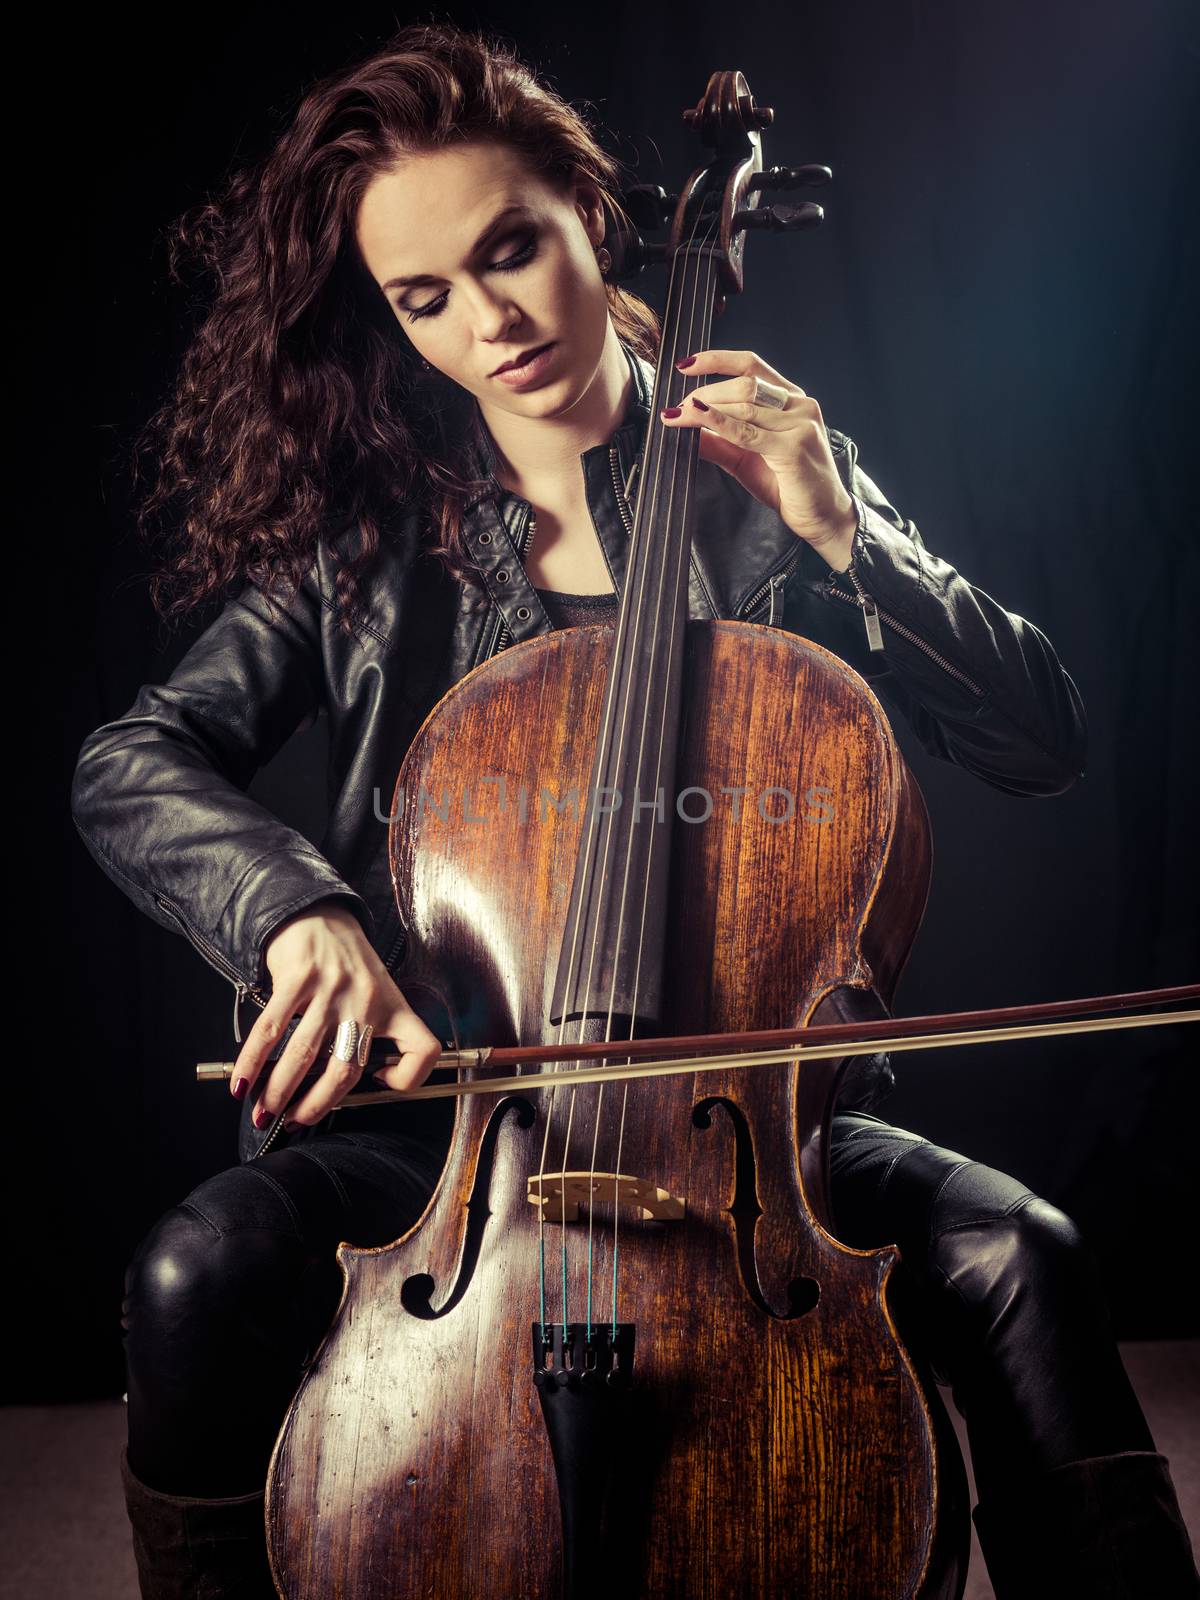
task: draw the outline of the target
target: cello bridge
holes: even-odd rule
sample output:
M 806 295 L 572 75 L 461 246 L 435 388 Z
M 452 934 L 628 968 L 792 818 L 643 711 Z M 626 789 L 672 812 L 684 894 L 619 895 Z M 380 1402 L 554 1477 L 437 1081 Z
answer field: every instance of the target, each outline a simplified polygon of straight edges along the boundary
M 649 1181 L 629 1175 L 583 1171 L 560 1172 L 529 1176 L 527 1198 L 530 1204 L 541 1209 L 544 1222 L 575 1222 L 579 1220 L 580 1208 L 598 1204 L 614 1207 L 632 1208 L 640 1220 L 672 1221 L 683 1220 L 685 1201 Z

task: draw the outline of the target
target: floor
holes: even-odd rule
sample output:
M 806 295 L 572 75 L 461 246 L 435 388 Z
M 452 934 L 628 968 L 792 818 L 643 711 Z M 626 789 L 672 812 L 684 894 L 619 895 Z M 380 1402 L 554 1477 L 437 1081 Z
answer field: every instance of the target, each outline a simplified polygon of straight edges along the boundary
M 125 1429 L 124 1405 L 118 1401 L 56 1407 L 12 1407 L 0 1412 L 0 1546 L 5 1552 L 0 1574 L 0 1596 L 24 1600 L 139 1600 L 117 1463 Z M 1168 1456 L 1180 1500 L 1195 1542 L 1200 1524 L 1200 1341 L 1123 1344 L 1122 1353 L 1160 1449 Z M 994 1600 L 975 1547 L 964 1600 Z

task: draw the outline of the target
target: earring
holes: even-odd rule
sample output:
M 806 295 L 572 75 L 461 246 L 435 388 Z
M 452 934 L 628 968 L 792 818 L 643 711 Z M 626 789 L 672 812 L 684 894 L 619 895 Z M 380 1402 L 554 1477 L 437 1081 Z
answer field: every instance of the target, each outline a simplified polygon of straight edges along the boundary
M 612 257 L 609 251 L 606 247 L 600 246 L 596 253 L 596 260 L 602 277 L 607 275 L 612 265 Z

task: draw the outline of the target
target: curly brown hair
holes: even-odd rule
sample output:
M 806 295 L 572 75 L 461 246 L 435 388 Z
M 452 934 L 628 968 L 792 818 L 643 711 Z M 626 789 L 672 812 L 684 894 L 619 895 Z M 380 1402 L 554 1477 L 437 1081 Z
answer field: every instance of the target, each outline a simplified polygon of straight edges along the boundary
M 427 510 L 428 546 L 458 579 L 473 581 L 461 530 L 463 506 L 484 484 L 470 475 L 470 451 L 482 424 L 475 398 L 440 374 L 424 369 L 359 257 L 352 230 L 366 185 L 401 157 L 476 138 L 504 142 L 552 184 L 590 178 L 618 230 L 630 222 L 620 202 L 621 165 L 601 147 L 584 116 L 543 83 L 505 40 L 440 22 L 403 27 L 380 51 L 312 86 L 265 159 L 232 175 L 222 195 L 184 212 L 167 233 L 171 277 L 200 269 L 207 309 L 187 349 L 170 396 L 148 421 L 134 446 L 135 478 L 151 477 L 136 507 L 139 533 L 162 552 L 150 585 L 153 604 L 163 619 L 198 606 L 239 579 L 255 584 L 271 599 L 293 595 L 325 538 L 336 563 L 336 605 L 342 626 L 352 631 L 358 576 L 377 551 L 385 519 L 418 494 Z M 661 325 L 646 302 L 609 281 L 609 314 L 623 342 L 650 360 L 657 356 Z

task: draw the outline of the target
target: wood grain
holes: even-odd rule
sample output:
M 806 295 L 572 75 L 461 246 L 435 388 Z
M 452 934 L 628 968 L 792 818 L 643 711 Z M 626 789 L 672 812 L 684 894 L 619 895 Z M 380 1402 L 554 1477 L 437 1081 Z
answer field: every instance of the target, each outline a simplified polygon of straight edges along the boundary
M 425 1216 L 403 1239 L 374 1251 L 340 1246 L 344 1298 L 284 1421 L 268 1479 L 268 1538 L 278 1590 L 290 1600 L 435 1596 L 442 1600 L 550 1600 L 560 1594 L 558 1499 L 531 1371 L 530 1330 L 540 1316 L 538 1217 L 526 1194 L 548 1135 L 546 1168 L 632 1173 L 685 1200 L 682 1221 L 617 1221 L 617 1317 L 637 1327 L 634 1399 L 605 1511 L 605 1559 L 595 1592 L 625 1600 L 885 1600 L 955 1594 L 960 1579 L 938 1529 L 940 1443 L 919 1378 L 893 1327 L 884 1292 L 898 1252 L 848 1250 L 831 1236 L 825 1198 L 825 1135 L 838 1064 L 636 1082 L 463 1099 L 444 1176 Z M 847 992 L 886 1004 L 925 906 L 930 856 L 925 812 L 876 700 L 849 667 L 808 640 L 735 622 L 688 624 L 686 718 L 680 746 L 679 786 L 750 788 L 748 804 L 714 804 L 709 820 L 674 829 L 667 993 L 671 1033 L 801 1025 Z M 613 629 L 591 626 L 549 634 L 510 650 L 459 682 L 419 731 L 399 777 L 390 848 L 412 946 L 400 988 L 439 994 L 461 1045 L 552 1040 L 546 1017 L 582 820 L 516 800 L 589 783 Z M 546 1321 L 563 1321 L 564 1239 L 568 1321 L 611 1315 L 615 1223 L 610 1200 L 563 1227 L 547 1223 Z M 775 788 L 797 796 L 793 818 L 773 822 L 756 797 Z M 816 1285 L 814 1308 L 792 1315 L 794 1284 Z M 422 786 L 446 811 L 398 803 Z

